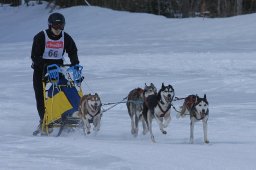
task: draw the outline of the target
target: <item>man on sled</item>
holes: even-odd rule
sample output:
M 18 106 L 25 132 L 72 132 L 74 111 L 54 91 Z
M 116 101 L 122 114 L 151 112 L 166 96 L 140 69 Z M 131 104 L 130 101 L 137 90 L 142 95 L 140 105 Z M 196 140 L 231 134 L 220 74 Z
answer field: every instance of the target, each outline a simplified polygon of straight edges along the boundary
M 44 118 L 46 109 L 45 102 L 45 97 L 44 90 L 45 90 L 43 81 L 44 77 L 47 72 L 47 66 L 51 65 L 56 64 L 56 66 L 63 66 L 63 56 L 66 51 L 70 60 L 72 66 L 78 65 L 79 63 L 76 44 L 70 35 L 63 31 L 65 26 L 65 19 L 63 15 L 59 13 L 52 13 L 48 19 L 48 29 L 42 31 L 35 35 L 33 42 L 31 55 L 32 63 L 31 67 L 34 69 L 33 78 L 33 87 L 34 89 L 37 108 L 40 120 L 39 121 L 38 129 L 36 130 L 34 135 L 37 135 L 39 133 L 43 134 L 46 132 L 42 128 Z

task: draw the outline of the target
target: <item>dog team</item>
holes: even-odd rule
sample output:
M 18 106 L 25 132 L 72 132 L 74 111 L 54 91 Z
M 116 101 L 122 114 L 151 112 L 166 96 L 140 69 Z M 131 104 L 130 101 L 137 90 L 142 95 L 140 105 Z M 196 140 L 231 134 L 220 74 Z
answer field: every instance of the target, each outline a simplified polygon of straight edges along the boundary
M 194 143 L 194 124 L 199 121 L 202 121 L 203 125 L 204 141 L 205 143 L 209 143 L 207 135 L 207 122 L 209 114 L 209 104 L 207 100 L 206 95 L 202 98 L 196 95 L 190 95 L 184 98 L 175 98 L 175 93 L 174 89 L 170 84 L 165 86 L 163 82 L 162 85 L 158 92 L 157 89 L 153 83 L 149 85 L 145 84 L 144 89 L 140 88 L 136 88 L 130 91 L 128 95 L 126 104 L 128 111 L 129 116 L 131 120 L 131 133 L 134 137 L 138 136 L 139 127 L 139 123 L 142 122 L 143 132 L 142 132 L 144 136 L 149 131 L 152 142 L 156 143 L 152 130 L 152 121 L 156 120 L 157 123 L 162 134 L 167 134 L 166 128 L 167 128 L 171 120 L 171 107 L 174 107 L 172 103 L 175 100 L 184 100 L 184 104 L 180 107 L 180 111 L 177 111 L 177 118 L 184 117 L 189 114 L 190 118 L 190 143 Z M 82 120 L 83 128 L 85 134 L 90 134 L 91 130 L 91 125 L 93 125 L 93 130 L 96 132 L 100 130 L 100 126 L 102 114 L 101 108 L 102 104 L 99 96 L 96 92 L 95 94 L 90 94 L 84 95 L 81 99 L 78 112 L 75 112 L 74 117 L 78 117 Z

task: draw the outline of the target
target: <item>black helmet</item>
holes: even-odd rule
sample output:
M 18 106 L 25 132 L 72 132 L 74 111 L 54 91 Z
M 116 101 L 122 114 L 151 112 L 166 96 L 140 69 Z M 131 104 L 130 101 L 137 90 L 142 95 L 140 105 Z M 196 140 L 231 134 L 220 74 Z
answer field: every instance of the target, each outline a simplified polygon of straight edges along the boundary
M 62 14 L 58 13 L 53 13 L 49 16 L 48 21 L 49 28 L 51 27 L 55 29 L 58 29 L 63 30 L 65 25 L 65 18 Z

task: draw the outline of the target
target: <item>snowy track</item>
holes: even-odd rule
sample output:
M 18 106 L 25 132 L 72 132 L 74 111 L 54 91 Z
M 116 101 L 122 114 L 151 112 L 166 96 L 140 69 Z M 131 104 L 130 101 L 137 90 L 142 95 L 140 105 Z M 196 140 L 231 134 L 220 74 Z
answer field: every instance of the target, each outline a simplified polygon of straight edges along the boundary
M 171 169 L 180 170 L 252 170 L 256 169 L 256 102 L 255 98 L 256 90 L 255 86 L 256 78 L 255 61 L 256 51 L 255 14 L 223 19 L 204 19 L 199 18 L 178 20 L 143 14 L 133 14 L 92 7 L 78 7 L 61 10 L 67 19 L 66 31 L 72 35 L 77 43 L 81 63 L 85 69 L 85 82 L 83 88 L 85 92 L 97 92 L 101 97 L 103 103 L 121 101 L 131 89 L 144 86 L 144 83 L 154 83 L 158 89 L 162 82 L 169 83 L 174 87 L 176 96 L 183 97 L 192 94 L 202 95 L 206 93 L 210 104 L 209 135 L 210 144 L 203 144 L 203 137 L 202 124 L 198 122 L 195 127 L 195 144 L 189 144 L 189 118 L 176 119 L 176 112 L 172 108 L 172 120 L 167 130 L 167 135 L 162 135 L 156 123 L 153 121 L 153 130 L 157 144 L 152 144 L 149 134 L 143 136 L 140 128 L 138 139 L 130 135 L 130 122 L 125 104 L 121 104 L 103 114 L 101 131 L 97 135 L 93 134 L 84 137 L 80 131 L 59 137 L 33 137 L 32 133 L 38 122 L 32 85 L 32 73 L 30 57 L 30 51 L 34 34 L 45 28 L 48 15 L 43 6 L 36 6 L 28 8 L 22 7 L 18 8 L 0 7 L 0 78 L 0 126 L 0 170 L 19 169 L 30 170 L 57 169 L 66 170 L 75 169 L 92 170 L 96 169 L 119 170 L 167 170 Z M 178 108 L 182 103 L 178 101 L 173 103 Z M 23 22 L 18 20 L 26 18 Z M 139 24 L 144 21 L 144 25 Z

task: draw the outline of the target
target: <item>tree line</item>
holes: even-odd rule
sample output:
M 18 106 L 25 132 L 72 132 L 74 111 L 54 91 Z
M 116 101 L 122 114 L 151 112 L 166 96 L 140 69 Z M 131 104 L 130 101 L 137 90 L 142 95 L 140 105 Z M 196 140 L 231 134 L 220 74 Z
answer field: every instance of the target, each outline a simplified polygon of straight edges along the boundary
M 117 10 L 135 12 L 151 13 L 152 14 L 161 15 L 172 18 L 180 18 L 201 16 L 208 17 L 226 17 L 244 14 L 252 13 L 256 12 L 256 0 L 48 0 L 47 2 L 56 4 L 61 7 L 67 7 L 79 5 L 88 5 L 88 3 L 93 6 L 98 6 L 112 9 Z M 17 5 L 21 5 L 21 0 L 0 0 L 1 3 L 8 3 L 13 5 L 13 6 Z M 26 0 L 24 1 L 30 1 Z

